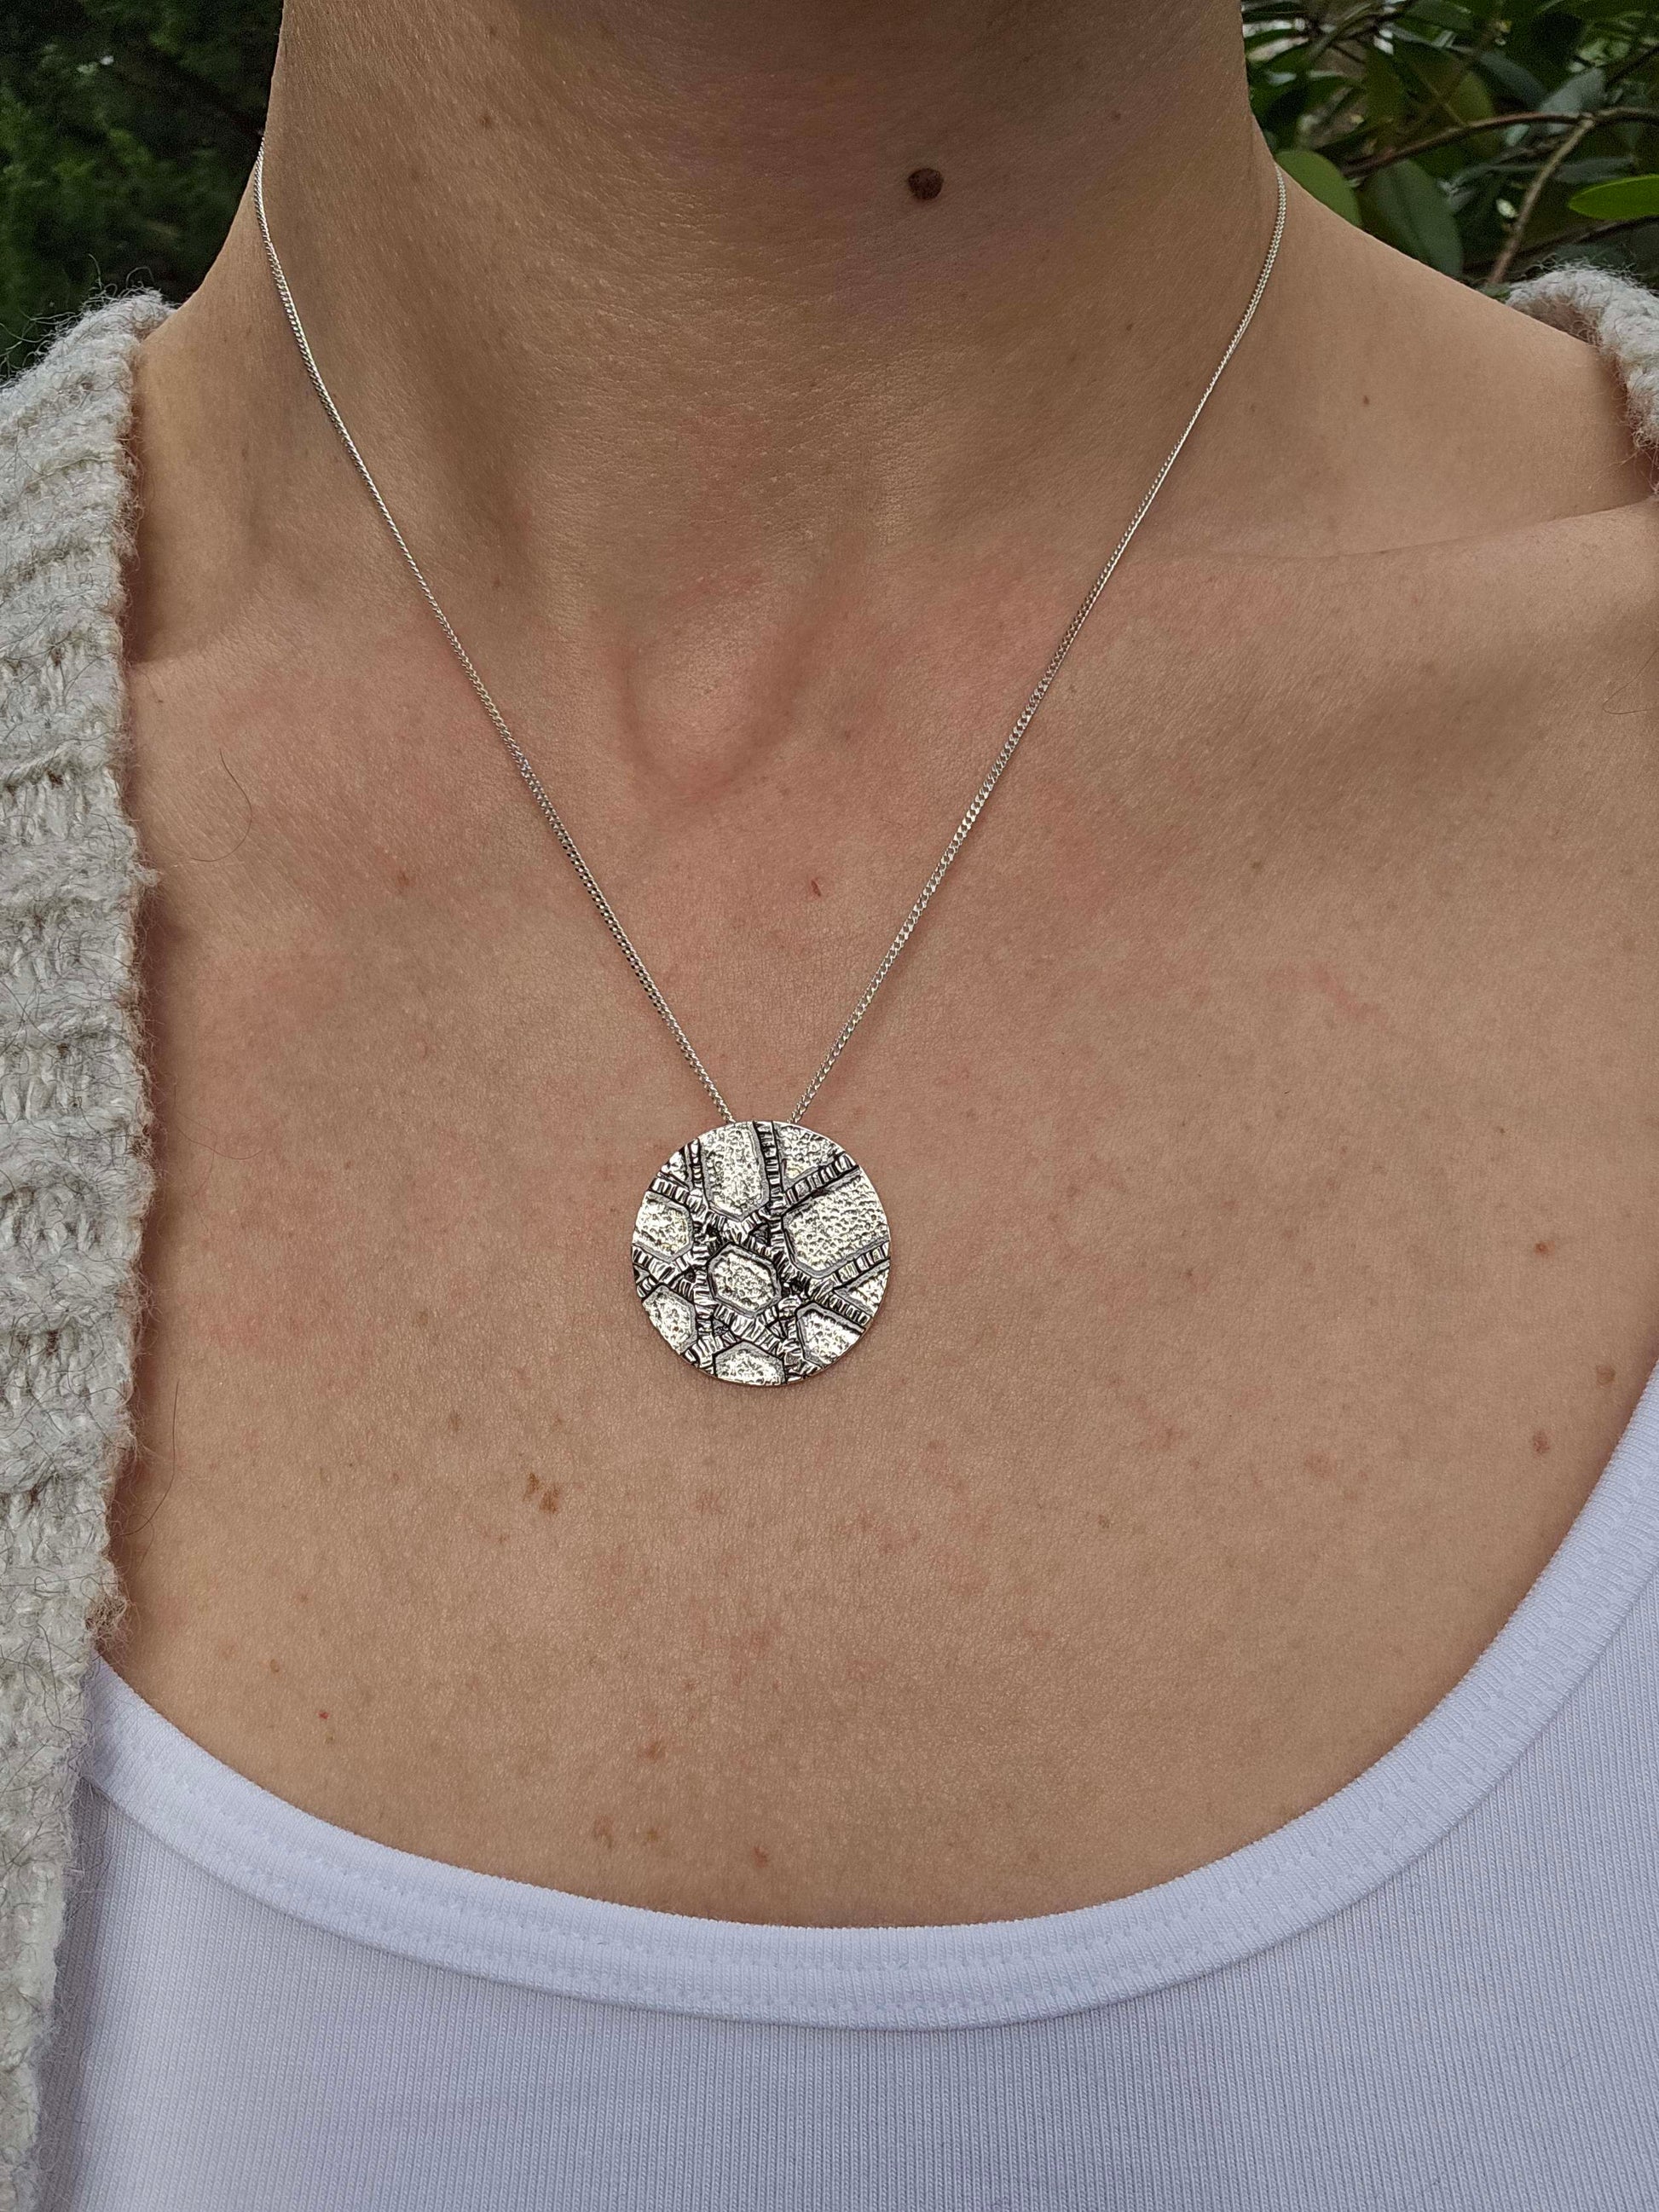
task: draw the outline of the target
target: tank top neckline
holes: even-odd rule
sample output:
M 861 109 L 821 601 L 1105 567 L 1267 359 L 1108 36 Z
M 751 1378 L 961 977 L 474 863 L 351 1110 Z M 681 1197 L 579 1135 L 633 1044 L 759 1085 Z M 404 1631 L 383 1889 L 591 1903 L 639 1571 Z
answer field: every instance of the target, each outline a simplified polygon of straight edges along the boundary
M 1177 1877 L 1121 1899 L 1036 1917 L 895 1927 L 824 1927 L 720 1921 L 590 1898 L 433 1861 L 352 1833 L 288 1803 L 208 1753 L 146 1704 L 101 1657 L 95 1661 L 82 1759 L 83 1778 L 148 1833 L 196 1866 L 267 1906 L 346 1938 L 451 1970 L 550 1992 L 729 2020 L 854 2027 L 951 2027 L 1036 2020 L 1148 1993 L 1232 1964 L 1355 1904 L 1446 1836 L 1539 1741 L 1613 1640 L 1659 1563 L 1659 1365 L 1656 1367 L 1601 1477 L 1547 1564 L 1474 1664 L 1406 1736 L 1338 1791 L 1259 1839 Z

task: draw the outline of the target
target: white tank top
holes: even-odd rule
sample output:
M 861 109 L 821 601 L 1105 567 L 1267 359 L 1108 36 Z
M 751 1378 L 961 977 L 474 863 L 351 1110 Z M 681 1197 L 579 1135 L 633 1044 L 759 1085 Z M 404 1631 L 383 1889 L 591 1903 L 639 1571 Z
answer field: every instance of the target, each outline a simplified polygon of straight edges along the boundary
M 985 1924 L 831 1929 L 730 1923 L 592 1900 L 442 1865 L 361 1838 L 283 1803 L 195 1747 L 100 1662 L 77 1806 L 77 1848 L 45 2092 L 43 2212 L 1654 2212 L 1659 2175 L 1659 1372 L 1595 1489 L 1540 1579 L 1474 1668 L 1403 1741 L 1346 1787 L 1261 1841 L 1148 1892 L 1074 1911 Z

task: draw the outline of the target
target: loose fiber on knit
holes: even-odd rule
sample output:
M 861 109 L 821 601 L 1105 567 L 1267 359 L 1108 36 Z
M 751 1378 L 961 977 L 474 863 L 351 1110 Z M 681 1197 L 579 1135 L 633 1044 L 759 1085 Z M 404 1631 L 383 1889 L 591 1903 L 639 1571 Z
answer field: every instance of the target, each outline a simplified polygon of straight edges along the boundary
M 107 1555 L 106 1503 L 129 1437 L 128 1399 L 137 1298 L 136 1259 L 151 1178 L 143 1149 L 147 1113 L 133 1004 L 134 903 L 146 879 L 117 781 L 122 724 L 118 619 L 128 492 L 125 441 L 133 356 L 162 306 L 142 295 L 103 307 L 67 333 L 41 362 L 0 393 L 0 2212 L 21 2212 L 28 2199 L 37 2100 L 35 2062 L 47 2021 L 70 1848 L 69 1814 L 85 1678 L 97 1624 L 119 1604 Z
M 150 1184 L 132 951 L 135 905 L 147 881 L 117 781 L 124 731 L 118 614 L 129 491 L 125 447 L 135 351 L 167 310 L 146 294 L 96 309 L 0 398 L 0 2212 L 28 2212 L 37 2110 L 36 2063 L 51 2015 L 53 1964 L 73 1859 L 70 1812 L 94 1636 L 120 1605 L 107 1551 L 107 1495 L 131 1441 L 128 1405 L 138 1303 L 137 1252 Z M 1632 433 L 1646 453 L 1659 456 L 1659 297 L 1607 273 L 1581 267 L 1516 288 L 1514 306 L 1597 344 L 1625 388 Z

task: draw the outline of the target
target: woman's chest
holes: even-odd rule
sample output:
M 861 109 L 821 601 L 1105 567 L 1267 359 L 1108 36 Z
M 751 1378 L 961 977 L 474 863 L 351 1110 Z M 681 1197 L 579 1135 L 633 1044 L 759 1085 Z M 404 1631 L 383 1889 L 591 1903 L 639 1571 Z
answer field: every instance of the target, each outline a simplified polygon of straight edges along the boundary
M 578 1892 L 723 1917 L 853 1923 L 1003 1917 L 1118 1895 L 1220 1855 L 1330 1793 L 1398 1739 L 1472 1662 L 1553 1550 L 1604 1462 L 1659 1346 L 1659 1168 L 1644 1084 L 1658 1026 L 1638 988 L 1655 933 L 1611 855 L 1536 919 L 1490 855 L 1414 873 L 1406 856 L 1289 878 L 1272 852 L 1165 880 L 1164 898 L 1103 927 L 1058 896 L 976 946 L 969 915 L 953 916 L 814 1120 L 861 1158 L 892 1225 L 892 1287 L 865 1341 L 829 1373 L 782 1391 L 731 1388 L 695 1373 L 654 1336 L 635 1298 L 629 1246 L 639 1198 L 664 1156 L 710 1119 L 645 1017 L 573 967 L 543 988 L 520 939 L 481 975 L 368 939 L 355 964 L 300 944 L 251 992 L 186 929 L 155 982 L 165 1055 L 163 1188 L 148 1255 L 155 1301 L 142 1391 L 142 1459 L 117 1500 L 118 1554 L 134 1605 L 116 1662 L 145 1695 L 226 1761 L 322 1816 L 410 1850 Z

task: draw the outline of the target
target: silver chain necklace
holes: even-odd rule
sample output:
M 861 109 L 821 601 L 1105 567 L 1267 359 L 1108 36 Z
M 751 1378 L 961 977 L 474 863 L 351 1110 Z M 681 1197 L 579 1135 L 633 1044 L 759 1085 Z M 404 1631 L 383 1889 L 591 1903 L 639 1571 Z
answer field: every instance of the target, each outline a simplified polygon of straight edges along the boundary
M 868 1010 L 973 829 L 1091 611 L 1157 498 L 1255 315 L 1278 257 L 1286 214 L 1284 175 L 1276 170 L 1277 208 L 1270 243 L 1246 309 L 1185 426 L 1064 635 L 932 872 L 787 1121 L 738 1120 L 630 939 L 458 635 L 398 524 L 319 370 L 272 239 L 264 201 L 263 145 L 252 173 L 258 228 L 275 287 L 311 383 L 465 675 L 600 917 L 722 1121 L 675 1152 L 653 1178 L 635 1216 L 632 1241 L 635 1286 L 658 1335 L 700 1371 L 726 1382 L 762 1385 L 793 1382 L 823 1370 L 860 1340 L 879 1307 L 888 1283 L 891 1236 L 884 1209 L 866 1174 L 843 1148 L 800 1121 Z

